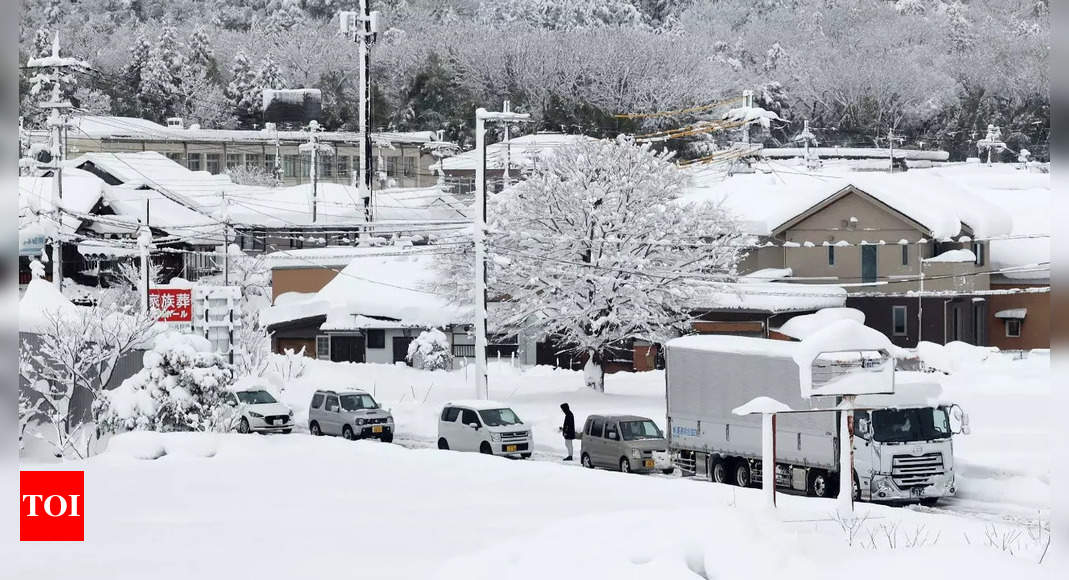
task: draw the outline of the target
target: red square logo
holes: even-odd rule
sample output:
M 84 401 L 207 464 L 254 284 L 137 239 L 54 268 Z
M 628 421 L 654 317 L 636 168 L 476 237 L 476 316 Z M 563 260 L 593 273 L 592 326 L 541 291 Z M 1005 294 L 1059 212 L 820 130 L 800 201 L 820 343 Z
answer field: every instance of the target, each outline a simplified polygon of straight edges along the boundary
M 84 541 L 84 471 L 20 471 L 20 541 Z

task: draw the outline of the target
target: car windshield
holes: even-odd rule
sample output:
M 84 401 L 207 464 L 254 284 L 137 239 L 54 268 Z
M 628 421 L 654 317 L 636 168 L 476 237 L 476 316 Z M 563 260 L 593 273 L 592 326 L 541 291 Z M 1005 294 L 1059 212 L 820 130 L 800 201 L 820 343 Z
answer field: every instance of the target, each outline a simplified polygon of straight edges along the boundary
M 663 438 L 663 434 L 656 424 L 650 420 L 635 420 L 633 421 L 621 421 L 619 424 L 622 438 L 627 441 L 643 439 L 652 439 Z
M 346 394 L 340 396 L 341 406 L 345 411 L 353 411 L 369 409 L 375 409 L 379 408 L 377 403 L 369 394 Z
M 236 395 L 241 402 L 247 404 L 268 404 L 277 402 L 275 398 L 267 392 L 263 390 L 252 390 L 250 391 L 241 391 L 236 393 Z
M 944 407 L 930 408 L 889 409 L 873 411 L 872 416 L 873 437 L 876 441 L 889 442 L 923 441 L 951 437 L 949 418 Z
M 492 427 L 516 425 L 522 423 L 518 416 L 510 409 L 506 408 L 501 409 L 485 410 L 478 411 L 485 425 Z

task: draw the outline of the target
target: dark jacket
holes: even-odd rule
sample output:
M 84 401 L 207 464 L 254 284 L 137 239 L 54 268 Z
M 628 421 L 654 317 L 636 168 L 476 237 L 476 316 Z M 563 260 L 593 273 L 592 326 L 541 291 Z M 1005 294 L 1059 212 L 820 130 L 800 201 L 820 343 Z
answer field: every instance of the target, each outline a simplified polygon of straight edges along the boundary
M 565 415 L 565 417 L 562 429 L 563 436 L 565 439 L 572 440 L 576 438 L 576 435 L 574 421 L 574 417 L 567 403 L 561 404 L 561 408 Z

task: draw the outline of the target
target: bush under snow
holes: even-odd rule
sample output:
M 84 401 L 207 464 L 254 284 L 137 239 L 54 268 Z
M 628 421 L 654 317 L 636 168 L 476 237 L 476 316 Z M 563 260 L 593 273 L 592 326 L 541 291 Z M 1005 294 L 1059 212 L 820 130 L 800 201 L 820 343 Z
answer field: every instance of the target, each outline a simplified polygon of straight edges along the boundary
M 448 338 L 441 330 L 432 328 L 423 332 L 409 344 L 408 353 L 406 359 L 416 368 L 427 370 L 452 369 L 453 359 Z
M 157 338 L 152 349 L 144 354 L 144 368 L 99 401 L 100 425 L 103 430 L 113 432 L 133 430 L 169 431 L 211 431 L 221 426 L 221 417 L 224 406 L 220 396 L 235 379 L 234 370 L 221 355 L 213 352 L 209 341 L 199 336 L 169 332 Z

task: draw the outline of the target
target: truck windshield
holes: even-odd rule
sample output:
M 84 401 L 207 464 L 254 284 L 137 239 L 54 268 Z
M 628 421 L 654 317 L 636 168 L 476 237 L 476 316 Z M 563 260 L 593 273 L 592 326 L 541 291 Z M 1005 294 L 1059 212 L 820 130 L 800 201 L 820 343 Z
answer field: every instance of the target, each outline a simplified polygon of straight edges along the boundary
M 649 420 L 643 421 L 621 421 L 619 425 L 623 440 L 654 439 L 663 438 L 663 434 L 654 422 Z
M 479 411 L 484 423 L 491 427 L 516 425 L 522 423 L 516 414 L 511 409 L 505 408 L 500 409 L 486 410 Z
M 932 408 L 887 409 L 874 411 L 872 415 L 873 438 L 877 441 L 888 442 L 923 441 L 951 437 L 951 432 L 948 415 L 943 407 Z

